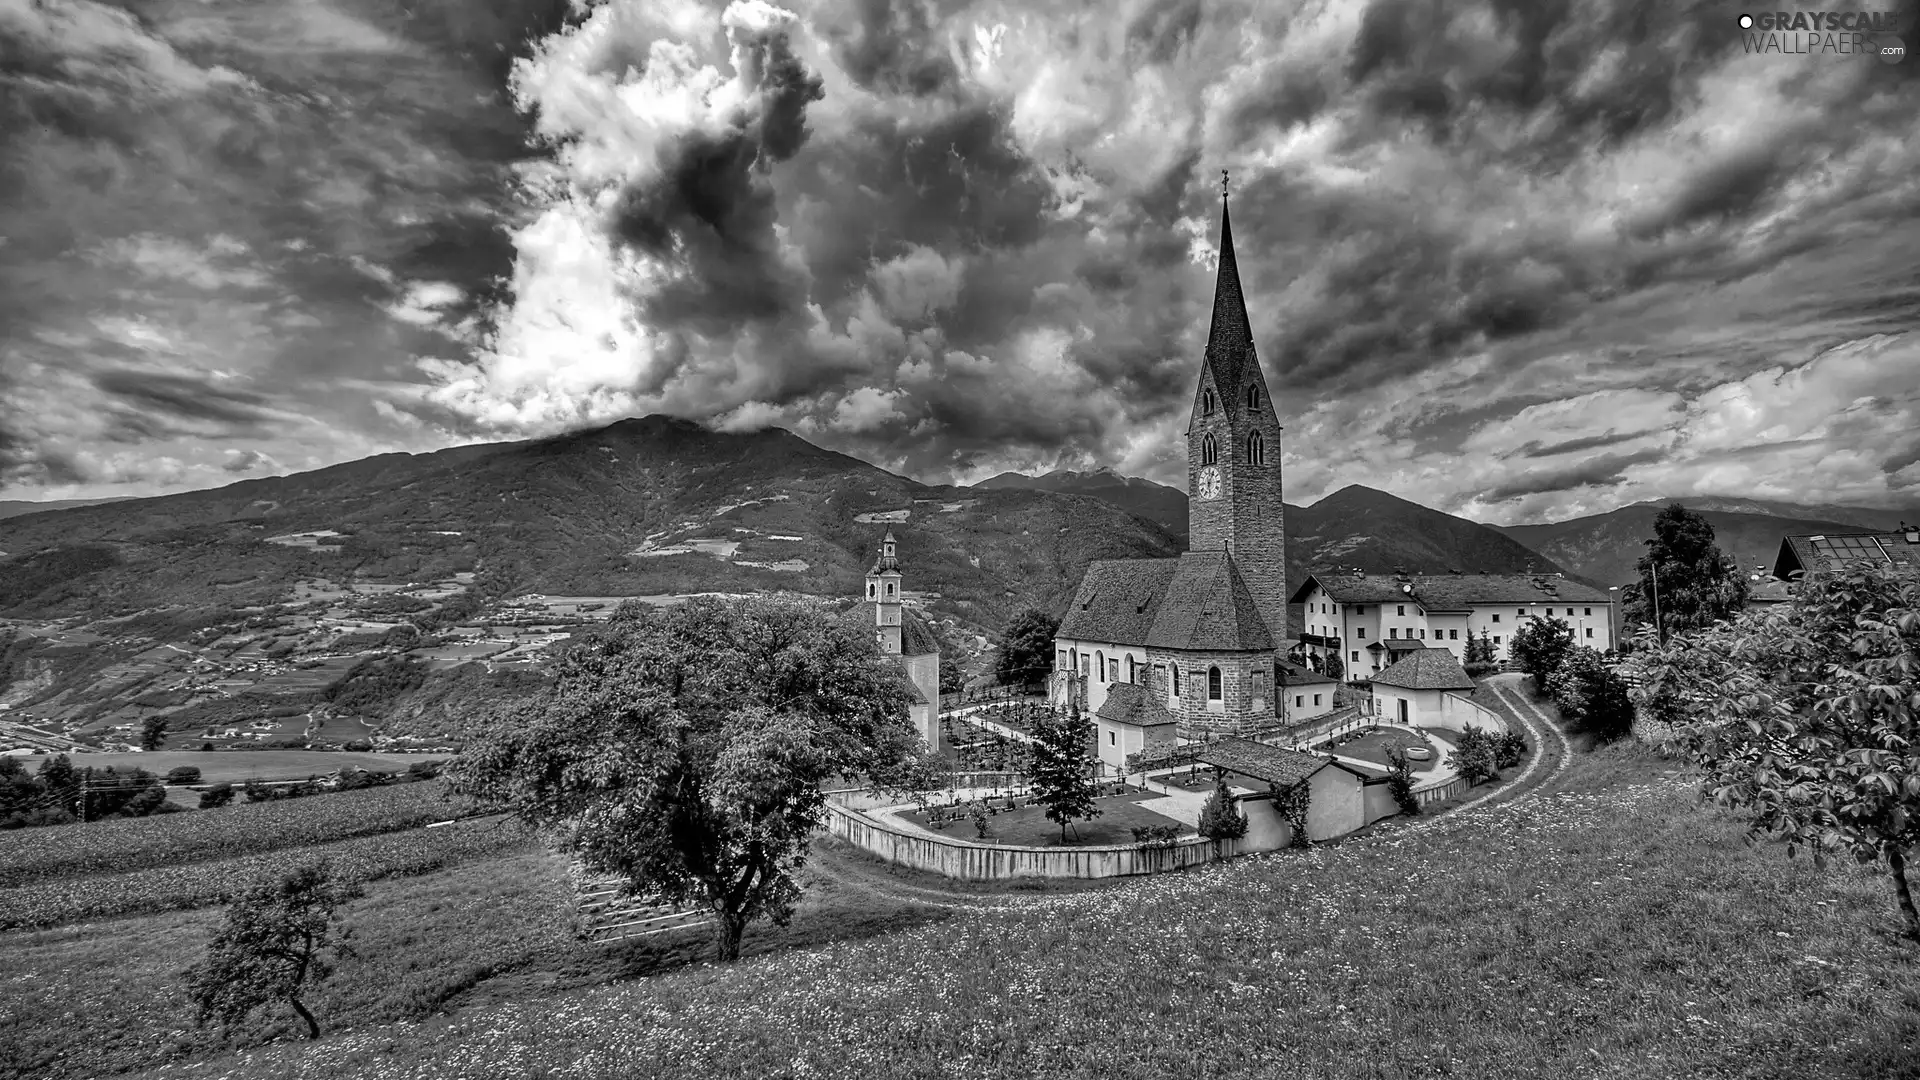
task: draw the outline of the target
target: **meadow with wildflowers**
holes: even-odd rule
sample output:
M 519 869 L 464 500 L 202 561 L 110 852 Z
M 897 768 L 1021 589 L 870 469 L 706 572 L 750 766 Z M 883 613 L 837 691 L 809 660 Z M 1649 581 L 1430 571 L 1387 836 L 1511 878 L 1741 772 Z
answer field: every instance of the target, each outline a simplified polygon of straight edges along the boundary
M 875 938 L 762 954 L 728 966 L 698 965 L 633 982 L 517 998 L 425 1019 L 369 1024 L 305 1046 L 277 1045 L 172 1066 L 152 1076 L 437 1078 L 542 1075 L 701 1077 L 1157 1077 L 1161 1076 L 1868 1077 L 1910 1076 L 1920 1027 L 1920 976 L 1873 868 L 1795 862 L 1740 843 L 1742 822 L 1701 802 L 1676 764 L 1625 745 L 1574 757 L 1547 790 L 1306 852 L 1277 852 L 1173 875 L 1060 894 L 983 896 L 954 904 L 947 917 Z

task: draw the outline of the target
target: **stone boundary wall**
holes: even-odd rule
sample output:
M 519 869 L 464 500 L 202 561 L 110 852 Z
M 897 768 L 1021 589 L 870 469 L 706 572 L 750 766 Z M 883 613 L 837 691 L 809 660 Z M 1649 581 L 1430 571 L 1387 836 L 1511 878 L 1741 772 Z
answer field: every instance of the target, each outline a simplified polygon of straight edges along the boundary
M 1450 692 L 1441 694 L 1441 709 L 1437 723 L 1431 718 L 1423 718 L 1423 723 L 1417 726 L 1432 727 L 1462 733 L 1469 724 L 1485 732 L 1496 735 L 1505 734 L 1510 728 L 1504 718 L 1473 701 Z
M 826 827 L 831 834 L 887 861 L 961 880 L 996 881 L 1024 878 L 1107 878 L 1179 870 L 1234 856 L 1237 842 L 1190 839 L 1167 847 L 1093 846 L 1078 848 L 1040 848 L 971 844 L 893 828 L 858 810 L 831 800 L 827 805 Z

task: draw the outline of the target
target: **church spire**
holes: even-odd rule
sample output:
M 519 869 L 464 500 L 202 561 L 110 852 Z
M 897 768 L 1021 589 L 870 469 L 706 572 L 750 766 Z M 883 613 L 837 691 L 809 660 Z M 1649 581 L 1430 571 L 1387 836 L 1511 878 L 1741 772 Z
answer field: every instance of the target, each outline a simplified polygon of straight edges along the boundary
M 1232 237 L 1226 186 L 1227 172 L 1222 170 L 1222 225 L 1212 317 L 1205 353 L 1206 364 L 1213 373 L 1215 385 L 1224 393 L 1232 393 L 1239 384 L 1239 376 L 1243 365 L 1253 353 L 1251 329 L 1239 276 Z

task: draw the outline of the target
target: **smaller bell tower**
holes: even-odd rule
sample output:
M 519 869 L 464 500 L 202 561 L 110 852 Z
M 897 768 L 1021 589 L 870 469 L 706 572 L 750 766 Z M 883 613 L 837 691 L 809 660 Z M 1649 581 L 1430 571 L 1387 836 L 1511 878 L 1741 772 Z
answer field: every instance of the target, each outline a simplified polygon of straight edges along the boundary
M 895 537 L 889 528 L 882 539 L 879 558 L 866 576 L 866 599 L 875 605 L 876 633 L 882 654 L 898 656 L 903 653 L 901 601 L 902 576 L 898 567 Z

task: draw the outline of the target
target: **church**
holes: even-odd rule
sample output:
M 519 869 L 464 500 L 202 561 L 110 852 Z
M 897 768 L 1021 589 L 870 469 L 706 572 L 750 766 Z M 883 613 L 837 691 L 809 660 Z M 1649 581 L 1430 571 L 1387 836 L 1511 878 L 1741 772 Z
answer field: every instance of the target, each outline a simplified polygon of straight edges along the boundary
M 1101 760 L 1116 764 L 1148 744 L 1173 741 L 1177 735 L 1250 732 L 1284 723 L 1283 694 L 1299 670 L 1281 660 L 1289 648 L 1280 424 L 1253 342 L 1223 193 L 1222 227 L 1210 326 L 1185 436 L 1188 456 L 1189 550 L 1173 559 L 1098 560 L 1090 564 L 1057 630 L 1049 696 L 1056 705 L 1078 704 L 1093 715 Z
M 878 558 L 866 576 L 865 600 L 860 606 L 863 618 L 871 617 L 881 654 L 899 664 L 921 696 L 909 708 L 909 720 L 930 750 L 941 750 L 941 731 L 939 723 L 939 640 L 922 617 L 904 605 L 904 579 L 898 554 L 898 543 L 890 527 L 882 538 Z

